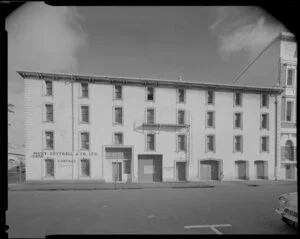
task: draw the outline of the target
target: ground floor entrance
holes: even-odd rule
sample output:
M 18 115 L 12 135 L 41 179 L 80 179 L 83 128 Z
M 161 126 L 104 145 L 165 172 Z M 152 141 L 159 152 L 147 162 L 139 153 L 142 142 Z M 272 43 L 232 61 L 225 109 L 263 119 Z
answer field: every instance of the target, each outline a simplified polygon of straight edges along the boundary
M 203 180 L 219 180 L 220 176 L 220 162 L 216 160 L 204 160 L 200 161 L 200 179 Z
M 268 173 L 267 166 L 267 162 L 263 161 L 257 161 L 255 162 L 256 172 L 256 178 L 259 179 L 268 179 L 268 176 L 267 171 Z
M 237 161 L 235 162 L 236 166 L 236 171 L 237 179 L 239 179 L 246 180 L 248 177 L 247 169 L 247 165 L 246 161 Z
M 162 182 L 162 163 L 163 159 L 162 155 L 150 155 L 146 154 L 144 155 L 138 155 L 138 181 L 141 182 Z
M 114 181 L 122 181 L 122 163 L 118 162 L 113 162 L 112 165 L 112 178 L 114 178 Z
M 177 181 L 186 181 L 186 162 L 176 162 L 176 169 Z
M 293 164 L 287 164 L 285 167 L 285 171 L 286 179 L 295 179 L 296 173 L 296 166 Z

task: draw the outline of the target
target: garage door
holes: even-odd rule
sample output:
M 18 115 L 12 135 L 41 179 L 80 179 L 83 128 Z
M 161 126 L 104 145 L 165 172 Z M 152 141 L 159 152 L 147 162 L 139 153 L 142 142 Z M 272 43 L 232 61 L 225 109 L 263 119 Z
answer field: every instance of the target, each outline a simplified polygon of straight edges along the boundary
M 237 168 L 237 178 L 240 179 L 246 179 L 246 162 L 242 161 L 238 161 L 236 162 Z
M 162 182 L 162 155 L 139 155 L 138 158 L 138 181 L 141 182 Z
M 264 179 L 266 178 L 265 169 L 265 162 L 261 161 L 257 161 L 256 164 L 257 178 L 260 179 Z
M 204 160 L 206 161 L 201 161 L 200 166 L 200 179 L 203 180 L 218 180 L 219 178 L 219 163 L 218 161 L 210 160 Z

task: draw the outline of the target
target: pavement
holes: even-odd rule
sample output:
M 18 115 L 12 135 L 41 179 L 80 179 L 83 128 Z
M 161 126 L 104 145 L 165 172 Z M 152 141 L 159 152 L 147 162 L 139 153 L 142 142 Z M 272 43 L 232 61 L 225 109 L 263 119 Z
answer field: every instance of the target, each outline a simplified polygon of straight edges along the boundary
M 7 189 L 10 191 L 62 191 L 60 190 L 69 191 L 92 190 L 115 190 L 138 189 L 146 189 L 181 188 L 210 188 L 228 186 L 248 186 L 257 187 L 266 186 L 291 185 L 295 185 L 298 183 L 296 181 L 276 180 L 249 180 L 227 181 L 212 181 L 190 182 L 172 182 L 150 183 L 106 183 L 102 181 L 93 180 L 85 181 L 74 181 L 58 180 L 56 181 L 32 181 L 23 183 L 9 184 Z
M 278 196 L 285 193 L 298 191 L 296 182 L 278 181 L 270 181 L 224 182 L 205 182 L 205 185 L 215 185 L 215 188 L 166 188 L 162 190 L 158 188 L 147 188 L 147 190 L 127 190 L 51 191 L 8 191 L 8 210 L 6 214 L 6 222 L 9 227 L 8 233 L 10 238 L 43 238 L 47 235 L 77 234 L 81 235 L 100 234 L 212 234 L 221 234 L 225 235 L 232 234 L 297 234 L 297 229 L 290 227 L 281 221 L 281 217 L 274 211 L 278 206 Z M 163 186 L 180 185 L 180 183 L 163 183 L 156 185 Z M 44 183 L 43 186 L 52 185 L 49 183 Z M 82 183 L 79 185 L 88 185 L 88 183 Z M 183 185 L 191 185 L 188 183 L 181 183 Z M 247 185 L 258 185 L 253 187 Z

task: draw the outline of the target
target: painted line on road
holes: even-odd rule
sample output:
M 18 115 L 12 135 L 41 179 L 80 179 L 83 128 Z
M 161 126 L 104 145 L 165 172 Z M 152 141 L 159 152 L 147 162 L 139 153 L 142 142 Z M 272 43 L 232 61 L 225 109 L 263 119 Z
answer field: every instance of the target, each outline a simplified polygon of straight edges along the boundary
M 209 228 L 217 234 L 220 235 L 224 234 L 215 228 L 220 227 L 231 227 L 231 224 L 216 224 L 214 225 L 196 225 L 184 226 L 185 229 L 200 228 Z

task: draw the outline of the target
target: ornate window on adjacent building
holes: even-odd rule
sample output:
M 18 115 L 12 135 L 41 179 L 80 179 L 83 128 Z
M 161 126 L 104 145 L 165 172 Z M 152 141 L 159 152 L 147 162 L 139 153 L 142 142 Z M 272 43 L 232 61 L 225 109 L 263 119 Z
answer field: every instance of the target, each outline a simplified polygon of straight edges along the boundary
M 293 142 L 291 140 L 287 140 L 285 146 L 285 159 L 289 160 L 290 161 L 294 161 L 294 151 Z
M 287 78 L 286 82 L 287 86 L 294 86 L 295 78 L 295 69 L 293 68 L 287 68 Z
M 292 101 L 286 101 L 286 121 L 291 122 L 293 121 L 293 114 L 294 102 Z

